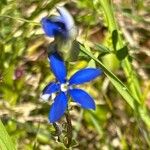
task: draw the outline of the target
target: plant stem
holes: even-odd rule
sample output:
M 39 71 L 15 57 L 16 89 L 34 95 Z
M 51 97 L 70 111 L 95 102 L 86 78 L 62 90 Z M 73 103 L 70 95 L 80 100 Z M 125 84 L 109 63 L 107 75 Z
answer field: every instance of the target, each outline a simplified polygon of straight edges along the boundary
M 8 18 L 12 19 L 23 22 L 31 23 L 36 25 L 41 26 L 41 24 L 40 23 L 29 20 L 22 18 L 13 17 L 8 15 L 0 15 L 0 17 Z
M 137 76 L 134 70 L 133 71 L 133 67 L 131 63 L 130 62 L 128 57 L 125 58 L 125 59 L 121 61 L 122 65 L 122 67 L 127 78 L 129 88 L 131 91 L 134 98 L 140 103 L 144 102 L 143 101 L 142 95 L 139 83 L 137 77 Z M 107 22 L 109 30 L 111 33 L 116 30 L 119 33 L 119 29 L 116 22 L 114 15 L 113 11 L 114 13 L 112 2 L 111 0 L 102 0 L 98 1 L 100 2 L 104 12 L 104 14 L 106 17 Z M 118 50 L 124 47 L 125 46 L 122 39 L 120 35 L 118 34 L 117 49 Z
M 61 142 L 60 137 L 60 136 L 62 132 L 59 126 L 55 123 L 53 123 L 53 125 L 55 129 L 55 136 L 59 137 L 58 138 L 58 141 Z
M 72 135 L 73 137 L 72 132 L 72 128 L 71 117 L 69 112 L 68 110 L 66 114 L 65 114 L 67 125 L 67 142 L 66 147 L 69 148 L 72 142 Z

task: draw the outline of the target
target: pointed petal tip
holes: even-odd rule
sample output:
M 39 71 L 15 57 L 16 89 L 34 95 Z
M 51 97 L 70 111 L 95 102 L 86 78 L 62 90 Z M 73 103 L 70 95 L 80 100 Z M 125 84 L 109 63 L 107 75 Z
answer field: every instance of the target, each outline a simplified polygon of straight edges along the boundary
M 50 96 L 50 94 L 41 94 L 40 98 L 45 101 L 49 101 L 48 100 Z
M 95 104 L 90 108 L 88 109 L 96 110 L 96 108 Z
M 67 108 L 68 102 L 67 95 L 66 97 L 65 93 L 62 92 L 58 94 L 55 99 L 53 104 L 52 105 L 50 109 L 49 115 L 49 119 L 50 123 L 53 123 L 59 121 L 64 114 Z
M 102 75 L 103 73 L 104 72 L 100 69 L 96 69 L 99 70 L 99 74 Z
M 48 84 L 43 90 L 42 96 L 43 95 L 47 96 L 45 95 L 48 94 L 51 96 L 52 93 L 55 93 L 59 91 L 60 90 L 60 86 L 56 83 L 54 82 L 52 82 Z
M 84 109 L 88 109 L 95 110 L 96 109 L 95 102 L 92 104 L 87 108 Z M 94 100 L 93 99 L 93 101 L 94 101 Z
M 95 103 L 93 99 L 88 93 L 83 90 L 79 89 L 70 89 L 69 92 L 70 95 L 73 100 L 74 101 L 79 104 L 82 108 L 87 109 L 93 109 L 94 111 L 95 107 Z
M 102 70 L 98 68 L 88 68 L 86 69 L 90 69 L 94 71 L 95 71 L 96 74 L 97 72 L 97 76 L 103 75 L 102 74 Z
M 43 17 L 40 21 L 42 24 L 45 20 L 46 22 L 46 19 L 49 19 L 47 17 Z
M 66 8 L 61 6 L 57 6 L 56 8 L 60 15 L 65 24 L 66 28 L 70 33 L 71 34 L 70 30 L 75 26 L 74 23 L 74 22 L 73 18 L 69 12 Z
M 52 124 L 58 121 L 59 120 L 54 120 L 49 118 L 49 122 Z
M 96 108 L 95 104 L 92 104 L 87 107 L 83 106 L 80 104 L 79 104 L 83 109 L 90 110 L 96 110 Z

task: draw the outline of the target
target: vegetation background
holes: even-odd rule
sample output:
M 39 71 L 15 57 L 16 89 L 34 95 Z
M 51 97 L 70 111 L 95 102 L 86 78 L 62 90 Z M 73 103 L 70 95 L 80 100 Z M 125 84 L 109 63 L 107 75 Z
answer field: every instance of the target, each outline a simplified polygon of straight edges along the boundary
M 127 79 L 132 81 L 130 74 L 126 78 L 125 73 L 126 67 L 122 69 L 121 65 L 122 57 L 119 61 L 116 56 L 107 51 L 114 49 L 113 44 L 117 38 L 115 32 L 111 33 L 111 28 L 107 16 L 101 0 L 95 0 L 91 1 L 87 0 L 62 0 L 46 0 L 42 1 L 38 0 L 1 0 L 0 3 L 0 116 L 3 123 L 13 142 L 17 149 L 30 150 L 34 149 L 38 150 L 59 149 L 65 149 L 62 141 L 58 143 L 58 138 L 55 134 L 55 130 L 53 126 L 48 123 L 48 114 L 50 107 L 50 103 L 44 103 L 40 98 L 43 89 L 54 77 L 50 71 L 47 59 L 47 47 L 51 40 L 45 36 L 39 23 L 42 18 L 53 13 L 56 5 L 64 5 L 72 15 L 78 28 L 78 40 L 88 49 L 90 46 L 91 54 L 103 62 L 107 69 L 119 77 L 123 83 L 128 85 L 131 94 L 133 94 L 132 89 L 127 83 Z M 130 149 L 137 150 L 146 150 L 150 148 L 150 124 L 149 120 L 150 114 L 150 53 L 150 34 L 149 30 L 150 18 L 150 0 L 113 0 L 113 12 L 119 28 L 118 32 L 121 36 L 123 44 L 128 47 L 128 54 L 123 51 L 123 58 L 128 56 L 133 67 L 142 92 L 142 102 L 138 105 L 142 110 L 146 110 L 146 114 L 140 111 L 138 116 L 136 110 L 131 108 L 128 101 L 127 102 L 120 96 L 121 92 L 116 90 L 105 75 L 91 83 L 82 87 L 92 95 L 96 101 L 97 107 L 96 111 L 83 111 L 79 106 L 73 106 L 71 113 L 73 128 L 73 138 L 72 147 L 76 150 L 81 149 L 102 150 L 121 149 L 126 150 Z M 82 53 L 75 65 L 72 64 L 69 68 L 69 75 L 83 67 L 99 65 Z M 65 124 L 63 118 L 59 124 L 63 130 L 62 138 L 65 138 Z M 0 143 L 0 148 L 6 150 Z M 2 132 L 0 129 L 0 136 Z M 109 0 L 103 0 L 110 2 Z M 112 24 L 114 23 L 112 18 Z

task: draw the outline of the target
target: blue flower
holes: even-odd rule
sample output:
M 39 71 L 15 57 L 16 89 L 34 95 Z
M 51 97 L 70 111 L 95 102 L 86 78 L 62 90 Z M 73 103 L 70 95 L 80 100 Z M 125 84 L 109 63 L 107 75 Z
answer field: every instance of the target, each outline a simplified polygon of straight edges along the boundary
M 45 17 L 41 20 L 42 26 L 43 29 L 46 35 L 50 37 L 60 37 L 65 39 L 70 38 L 74 38 L 75 40 L 76 34 L 76 29 L 74 23 L 74 21 L 72 17 L 67 10 L 63 7 L 57 7 L 57 10 L 59 14 L 58 16 L 52 15 L 54 16 L 48 17 L 50 18 Z
M 54 15 L 49 17 L 50 18 L 45 17 L 41 20 L 42 26 L 43 29 L 46 35 L 50 37 L 54 37 L 54 41 L 48 46 L 48 53 L 52 54 L 50 53 L 56 52 L 60 54 L 62 58 L 66 61 L 76 61 L 79 53 L 79 46 L 80 48 L 79 42 L 76 41 L 77 31 L 77 30 L 74 24 L 74 21 L 72 17 L 68 11 L 63 7 L 57 7 L 57 10 L 59 14 L 58 16 Z
M 80 89 L 75 87 L 75 85 L 84 84 L 82 83 L 88 82 L 92 80 L 102 74 L 102 71 L 99 69 L 92 68 L 88 68 L 82 69 L 78 71 L 68 80 L 67 79 L 67 73 L 64 61 L 61 58 L 57 53 L 53 53 L 53 54 L 49 56 L 49 58 L 51 69 L 54 74 L 56 78 L 56 82 L 52 82 L 47 85 L 44 89 L 43 91 L 42 98 L 44 98 L 48 99 L 53 93 L 57 93 L 57 95 L 55 98 L 50 110 L 49 117 L 50 122 L 53 123 L 59 120 L 64 114 L 66 110 L 68 105 L 68 101 L 69 97 L 71 97 L 73 101 L 79 104 L 80 104 L 81 107 L 87 109 L 95 109 L 95 103 L 91 96 L 83 90 Z

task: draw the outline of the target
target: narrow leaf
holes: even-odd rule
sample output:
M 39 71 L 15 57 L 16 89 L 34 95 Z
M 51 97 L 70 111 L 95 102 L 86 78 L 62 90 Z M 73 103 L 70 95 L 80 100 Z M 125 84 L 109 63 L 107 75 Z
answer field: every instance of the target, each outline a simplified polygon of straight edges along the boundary
M 0 149 L 3 150 L 16 150 L 16 149 L 12 141 L 11 140 L 11 139 L 6 130 L 2 122 L 1 121 L 0 119 Z

